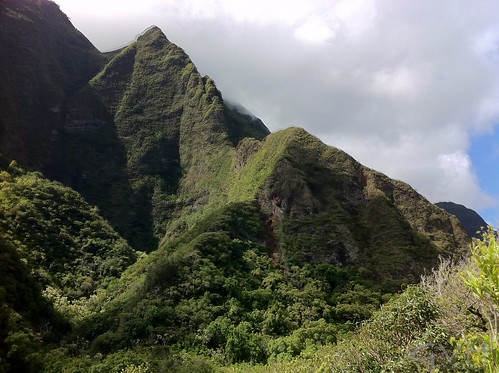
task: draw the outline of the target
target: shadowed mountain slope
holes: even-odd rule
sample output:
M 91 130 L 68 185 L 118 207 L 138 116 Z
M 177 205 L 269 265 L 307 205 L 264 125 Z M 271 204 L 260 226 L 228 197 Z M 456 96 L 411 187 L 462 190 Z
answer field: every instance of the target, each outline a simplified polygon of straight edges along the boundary
M 72 25 L 66 15 L 61 12 L 57 4 L 49 1 L 21 0 L 7 0 L 0 2 L 0 153 L 7 157 L 16 158 L 23 166 L 41 171 L 51 177 L 59 177 L 60 171 L 63 129 L 66 99 L 81 87 L 102 68 L 105 59 L 93 45 L 79 32 Z
M 440 202 L 435 204 L 451 214 L 457 217 L 461 223 L 468 234 L 472 237 L 479 238 L 479 240 L 482 236 L 479 232 L 483 232 L 483 229 L 487 228 L 487 224 L 481 216 L 477 212 L 462 205 L 451 202 Z

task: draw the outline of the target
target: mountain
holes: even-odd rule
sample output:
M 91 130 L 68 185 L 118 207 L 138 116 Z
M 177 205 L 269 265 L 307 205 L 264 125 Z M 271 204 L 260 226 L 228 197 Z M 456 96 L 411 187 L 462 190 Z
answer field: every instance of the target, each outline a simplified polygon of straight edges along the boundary
M 343 151 L 326 145 L 301 128 L 290 128 L 273 133 L 239 104 L 227 103 L 211 78 L 201 76 L 188 55 L 154 26 L 144 31 L 133 43 L 113 53 L 101 54 L 74 28 L 55 3 L 47 0 L 6 0 L 0 3 L 0 111 L 5 114 L 0 120 L 0 224 L 2 257 L 12 270 L 1 272 L 0 297 L 8 305 L 0 321 L 9 326 L 0 341 L 1 369 L 60 371 L 75 365 L 82 371 L 116 371 L 151 361 L 169 366 L 187 366 L 178 353 L 181 349 L 202 354 L 217 354 L 225 364 L 243 361 L 262 362 L 282 356 L 297 356 L 310 344 L 333 343 L 370 316 L 392 294 L 438 265 L 440 257 L 462 257 L 470 240 L 457 218 L 426 200 L 410 186 L 363 166 Z M 34 311 L 25 306 L 16 289 L 24 289 L 36 283 L 29 294 L 37 306 Z M 7 323 L 17 314 L 21 315 L 22 326 Z M 35 335 L 37 344 L 24 343 Z
M 270 247 L 275 257 L 298 263 L 308 262 L 341 265 L 356 264 L 374 272 L 378 276 L 388 281 L 401 276 L 405 278 L 410 274 L 417 277 L 420 269 L 430 266 L 438 254 L 456 253 L 467 240 L 457 221 L 439 211 L 407 185 L 364 167 L 342 151 L 326 146 L 316 138 L 300 128 L 292 128 L 269 135 L 261 144 L 259 148 L 236 173 L 234 187 L 228 195 L 237 200 L 251 200 L 256 198 L 262 211 L 268 218 L 268 227 L 276 239 Z
M 127 237 L 141 237 L 142 250 L 152 250 L 165 233 L 168 223 L 174 215 L 181 214 L 185 202 L 179 200 L 179 196 L 189 200 L 188 204 L 205 204 L 210 198 L 203 182 L 214 183 L 210 189 L 223 189 L 215 179 L 222 160 L 240 139 L 249 135 L 262 139 L 269 131 L 259 120 L 240 113 L 225 105 L 212 80 L 199 74 L 187 55 L 167 39 L 158 27 L 151 27 L 133 43 L 116 54 L 103 69 L 69 100 L 64 135 L 66 160 L 64 181 L 78 190 L 91 202 L 99 206 L 113 223 L 118 222 L 119 229 Z
M 485 229 L 488 225 L 483 219 L 477 212 L 462 205 L 451 202 L 440 202 L 435 204 L 451 214 L 457 217 L 468 234 L 472 237 L 480 239 L 482 236 L 481 232 Z
M 105 61 L 103 56 L 81 33 L 77 31 L 55 3 L 48 1 L 34 1 L 6 0 L 0 3 L 0 82 L 0 98 L 2 115 L 0 117 L 0 153 L 7 157 L 15 158 L 26 167 L 39 170 L 51 177 L 57 176 L 60 168 L 62 142 L 61 133 L 63 129 L 67 98 L 76 91 L 101 69 Z
M 197 170 L 189 166 L 192 162 L 204 173 L 208 172 L 210 155 L 206 156 L 207 146 L 231 146 L 247 135 L 261 139 L 270 132 L 259 120 L 223 104 L 220 94 L 211 79 L 201 77 L 187 55 L 180 48 L 169 42 L 159 28 L 151 27 L 133 44 L 116 53 L 109 62 L 71 24 L 55 3 L 48 1 L 28 1 L 8 0 L 2 6 L 0 36 L 0 66 L 2 118 L 0 122 L 0 153 L 11 159 L 15 159 L 25 168 L 39 171 L 76 189 L 91 203 L 100 207 L 102 212 L 135 247 L 147 251 L 152 250 L 165 232 L 165 225 L 175 211 L 177 205 L 171 201 L 178 191 L 183 169 L 188 183 L 195 183 Z
M 56 5 L 48 1 L 7 1 L 2 16 L 9 21 L 2 24 L 9 33 L 2 45 L 5 50 L 28 45 L 38 59 L 46 57 L 42 62 L 25 67 L 32 77 L 49 75 L 60 93 L 57 131 L 50 124 L 26 121 L 30 134 L 40 128 L 48 133 L 56 133 L 57 141 L 33 145 L 29 149 L 44 149 L 51 154 L 58 154 L 58 162 L 52 162 L 50 157 L 35 156 L 48 164 L 40 165 L 23 154 L 23 147 L 2 146 L 0 150 L 6 157 L 17 160 L 23 167 L 37 170 L 76 189 L 92 204 L 97 205 L 103 214 L 136 249 L 151 251 L 165 234 L 174 235 L 224 201 L 256 198 L 258 190 L 273 179 L 292 178 L 296 190 L 267 190 L 268 194 L 261 203 L 268 213 L 280 209 L 272 199 L 284 199 L 292 218 L 305 216 L 304 208 L 313 215 L 323 214 L 334 206 L 337 215 L 355 213 L 355 220 L 367 219 L 355 208 L 360 207 L 368 177 L 356 166 L 352 166 L 352 180 L 338 180 L 345 172 L 329 172 L 324 162 L 334 163 L 334 159 L 325 161 L 318 151 L 325 152 L 323 145 L 306 145 L 316 142 L 310 135 L 293 136 L 294 130 L 279 134 L 265 143 L 275 143 L 280 148 L 270 149 L 260 142 L 269 132 L 261 121 L 225 103 L 211 78 L 201 76 L 185 52 L 170 42 L 156 26 L 148 29 L 132 44 L 115 53 L 108 63 L 72 26 Z M 41 42 L 32 47 L 33 39 L 26 40 L 11 31 L 27 22 L 39 31 L 39 39 L 51 41 L 54 33 L 68 35 L 69 41 L 56 39 L 54 46 L 40 54 Z M 315 196 L 312 173 L 322 173 L 331 180 L 330 187 L 343 186 L 337 193 L 340 197 L 343 191 L 356 195 L 341 197 L 354 202 L 340 202 L 328 191 L 318 193 L 332 195 Z M 329 241 L 331 247 L 336 239 L 345 247 L 341 256 L 355 255 L 358 244 L 348 237 L 352 234 L 335 232 Z M 43 118 L 49 116 L 54 106 L 37 105 L 35 109 L 17 107 L 17 112 Z M 27 141 L 23 126 L 14 122 L 9 133 L 22 141 Z M 427 228 L 406 222 L 407 217 L 397 211 L 391 219 L 417 230 Z M 73 67 L 78 73 L 57 78 L 61 64 Z M 18 65 L 2 63 L 11 76 L 20 75 Z M 19 89 L 27 85 L 24 95 L 32 98 L 31 85 L 20 82 L 16 85 Z M 62 90 L 67 76 L 75 77 L 68 90 Z M 350 232 L 355 224 L 343 225 L 340 231 Z M 93 69 L 77 70 L 77 63 L 83 63 Z M 50 66 L 49 73 L 41 73 L 38 69 L 44 65 Z M 322 217 L 330 224 L 342 218 Z M 51 64 L 62 56 L 69 62 Z M 344 187 L 342 183 L 355 185 L 353 190 Z M 309 155 L 299 149 L 311 147 Z M 394 196 L 387 195 L 387 201 L 395 202 Z M 444 242 L 443 246 L 454 247 L 454 243 Z M 337 150 L 336 155 L 341 159 L 346 157 Z M 95 76 L 91 75 L 100 65 L 101 69 Z M 53 91 L 52 84 L 46 90 Z M 303 180 L 304 172 L 309 180 Z M 273 216 L 279 222 L 282 217 Z M 57 26 L 64 29 L 53 30 Z

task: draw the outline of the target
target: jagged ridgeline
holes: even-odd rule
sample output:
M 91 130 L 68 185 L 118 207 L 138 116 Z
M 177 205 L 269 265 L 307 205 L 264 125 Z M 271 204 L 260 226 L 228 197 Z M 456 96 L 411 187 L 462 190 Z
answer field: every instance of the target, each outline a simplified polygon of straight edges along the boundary
M 297 355 L 307 346 L 296 341 L 309 338 L 314 343 L 333 343 L 342 332 L 368 317 L 384 300 L 384 294 L 399 290 L 401 284 L 418 281 L 420 275 L 438 264 L 439 256 L 460 256 L 470 239 L 456 219 L 428 201 L 409 186 L 365 167 L 341 150 L 326 145 L 300 127 L 270 133 L 264 124 L 237 105 L 226 104 L 212 79 L 201 75 L 185 52 L 167 39 L 158 27 L 149 28 L 127 47 L 103 55 L 72 25 L 55 3 L 47 0 L 3 0 L 0 5 L 0 152 L 4 157 L 0 179 L 0 211 L 2 259 L 12 270 L 0 272 L 2 279 L 15 279 L 0 294 L 9 306 L 0 321 L 11 328 L 0 342 L 4 358 L 17 348 L 10 334 L 29 339 L 30 333 L 40 335 L 40 347 L 52 337 L 41 332 L 44 321 L 67 336 L 52 353 L 63 360 L 77 354 L 76 344 L 89 354 L 110 354 L 129 349 L 145 349 L 160 344 L 209 354 L 219 350 L 225 362 L 262 361 L 282 354 Z M 14 290 L 37 282 L 32 295 L 44 315 L 34 315 Z M 7 366 L 25 370 L 36 345 L 10 360 Z M 22 330 L 5 321 L 17 312 L 26 320 Z M 83 372 L 95 362 L 82 357 Z
M 339 150 L 328 148 L 302 130 L 292 129 L 277 133 L 262 142 L 269 132 L 261 121 L 225 105 L 221 95 L 211 78 L 201 76 L 187 55 L 167 39 L 158 27 L 151 27 L 129 46 L 107 55 L 108 61 L 73 27 L 65 15 L 50 1 L 12 1 L 2 5 L 1 42 L 2 112 L 8 113 L 0 119 L 1 153 L 29 169 L 36 169 L 76 189 L 92 204 L 97 205 L 118 231 L 138 249 L 150 251 L 164 234 L 183 230 L 211 208 L 231 200 L 257 199 L 272 221 L 272 229 L 278 236 L 288 230 L 298 237 L 289 241 L 289 257 L 303 257 L 309 260 L 345 262 L 360 258 L 363 248 L 378 245 L 371 222 L 401 231 L 392 238 L 418 246 L 423 237 L 440 250 L 451 252 L 462 238 L 454 238 L 455 222 L 430 205 L 408 187 L 365 169 Z M 319 234 L 321 242 L 311 242 L 312 248 L 301 248 L 301 243 L 325 229 L 327 234 Z M 426 214 L 415 213 L 413 199 L 425 205 Z M 276 237 L 273 251 L 282 250 L 281 237 Z
M 211 192 L 202 183 L 213 178 L 228 158 L 224 154 L 242 138 L 249 135 L 261 139 L 269 132 L 259 120 L 236 111 L 225 105 L 212 80 L 199 74 L 187 55 L 168 40 L 158 28 L 152 27 L 141 35 L 135 43 L 115 53 L 107 54 L 112 57 L 109 62 L 74 28 L 53 2 L 7 1 L 2 16 L 2 99 L 1 140 L 0 150 L 5 156 L 16 159 L 25 167 L 38 170 L 80 191 L 90 203 L 98 205 L 103 213 L 136 248 L 149 251 L 155 248 L 167 225 L 184 205 L 206 204 Z M 224 189 L 214 179 L 210 189 Z

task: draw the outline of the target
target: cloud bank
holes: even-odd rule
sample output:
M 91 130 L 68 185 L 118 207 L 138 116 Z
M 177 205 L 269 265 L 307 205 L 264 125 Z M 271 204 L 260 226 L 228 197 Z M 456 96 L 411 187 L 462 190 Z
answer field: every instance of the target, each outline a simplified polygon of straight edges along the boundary
M 366 165 L 409 183 L 433 202 L 450 200 L 477 209 L 497 205 L 497 200 L 480 186 L 468 153 L 472 136 L 492 130 L 499 118 L 499 2 L 480 0 L 403 1 L 395 0 L 310 0 L 304 1 L 268 0 L 144 0 L 140 2 L 117 0 L 88 0 L 82 5 L 72 0 L 60 0 L 61 9 L 69 15 L 75 25 L 101 50 L 110 50 L 132 41 L 139 32 L 152 24 L 160 26 L 169 39 L 184 48 L 202 72 L 213 77 L 225 97 L 241 103 L 262 119 L 272 131 L 292 125 L 302 126 L 329 144 L 341 148 Z

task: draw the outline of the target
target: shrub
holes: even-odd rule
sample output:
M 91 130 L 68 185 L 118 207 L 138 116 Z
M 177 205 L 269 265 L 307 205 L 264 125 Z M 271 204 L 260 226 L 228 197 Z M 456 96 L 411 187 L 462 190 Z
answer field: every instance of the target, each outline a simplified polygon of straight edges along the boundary
M 474 273 L 470 271 L 463 273 L 466 285 L 472 292 L 478 301 L 477 310 L 481 316 L 487 323 L 487 327 L 486 331 L 469 334 L 458 342 L 458 349 L 464 349 L 478 366 L 488 372 L 492 373 L 499 371 L 499 341 L 498 337 L 499 319 L 499 245 L 496 239 L 495 232 L 491 228 L 484 234 L 482 241 L 475 241 L 472 245 L 471 249 L 472 255 L 472 260 L 476 265 L 478 269 L 478 273 Z

